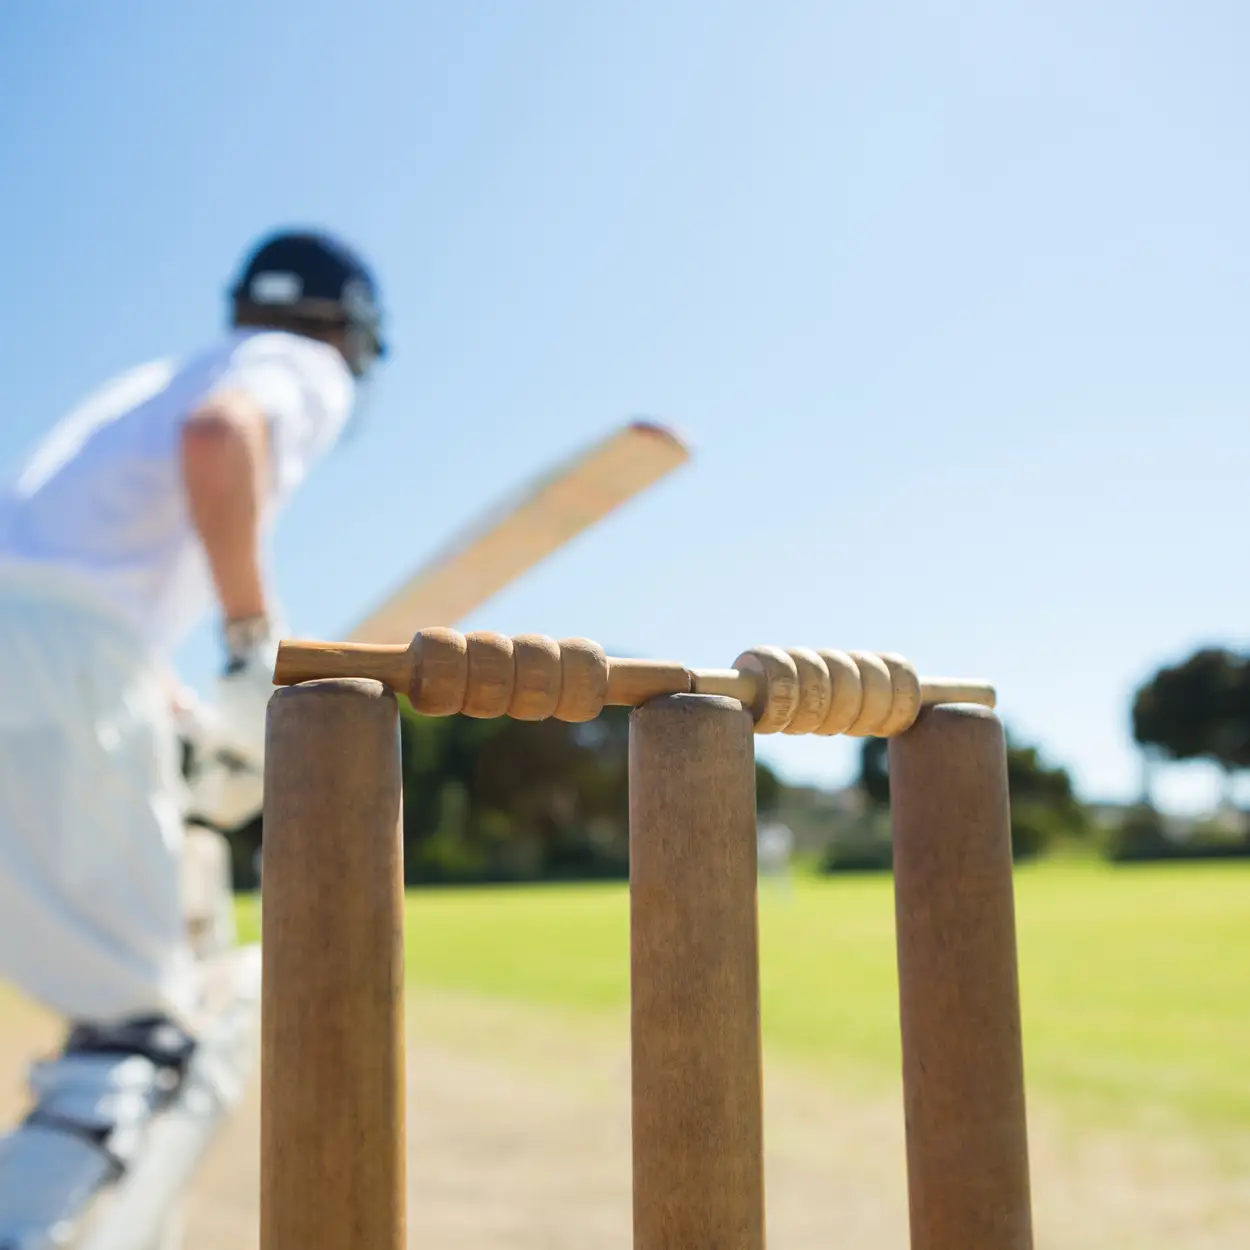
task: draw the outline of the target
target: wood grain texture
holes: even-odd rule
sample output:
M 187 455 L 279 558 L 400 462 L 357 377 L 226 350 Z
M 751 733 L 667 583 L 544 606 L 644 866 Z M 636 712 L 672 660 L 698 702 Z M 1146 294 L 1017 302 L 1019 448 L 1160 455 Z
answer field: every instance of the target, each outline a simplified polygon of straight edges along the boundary
M 738 700 L 749 710 L 753 710 L 758 701 L 762 701 L 766 692 L 760 693 L 760 675 L 756 672 L 741 672 L 733 668 L 719 669 L 690 669 L 690 693 L 724 696 Z
M 781 648 L 772 646 L 758 646 L 739 655 L 733 667 L 739 674 L 749 674 L 754 678 L 755 696 L 751 709 L 754 719 L 756 733 L 766 734 L 780 732 L 789 724 L 799 710 L 801 701 L 799 673 L 794 658 Z
M 671 693 L 687 693 L 690 689 L 690 673 L 681 665 L 675 662 L 626 659 L 610 659 L 605 702 L 609 705 L 636 707 L 654 698 Z
M 519 635 L 514 638 L 515 683 L 511 701 L 508 707 L 508 715 L 516 720 L 535 721 L 551 718 L 561 699 L 562 675 L 560 646 L 553 639 L 540 635 Z
M 893 737 L 909 729 L 915 722 L 922 706 L 922 686 L 914 667 L 902 656 L 892 653 L 880 653 L 879 658 L 885 665 L 890 675 L 892 690 L 890 714 L 875 730 L 880 737 Z
M 629 752 L 631 973 L 634 1250 L 763 1250 L 764 1232 L 753 721 L 737 701 L 717 696 L 675 695 L 654 700 L 631 715 Z
M 923 706 L 961 703 L 982 706 L 993 710 L 997 704 L 996 688 L 988 681 L 943 677 L 923 677 L 921 681 L 921 700 Z
M 599 716 L 604 706 L 608 688 L 609 663 L 602 647 L 592 641 L 581 638 L 566 638 L 559 641 L 561 672 L 561 685 L 560 698 L 554 714 L 558 719 L 573 723 L 585 722 Z
M 464 635 L 447 627 L 433 627 L 416 633 L 406 653 L 406 657 L 411 667 L 407 681 L 407 693 L 414 709 L 423 714 L 433 716 L 457 715 L 465 703 L 469 677 L 468 642 Z
M 346 643 L 315 640 L 285 640 L 280 643 L 273 678 L 275 686 L 287 686 L 316 680 L 339 678 L 360 678 L 379 681 L 396 693 L 407 693 L 414 669 L 414 653 L 419 653 L 422 635 L 417 635 L 408 645 Z
M 405 1199 L 401 793 L 397 700 L 377 682 L 331 679 L 281 690 L 272 698 L 268 717 L 265 797 L 261 1108 L 261 1250 L 404 1250 Z
M 861 687 L 861 699 L 859 711 L 854 722 L 844 731 L 847 736 L 860 737 L 870 736 L 889 719 L 893 703 L 893 680 L 888 667 L 880 656 L 866 651 L 856 650 L 847 653 L 855 663 L 859 671 Z
M 694 693 L 732 697 L 752 711 L 756 733 L 787 732 L 891 737 L 908 729 L 922 705 L 944 702 L 968 702 L 993 707 L 996 693 L 988 683 L 955 679 L 921 679 L 900 655 L 762 646 L 741 654 L 732 669 L 687 668 L 678 662 L 606 657 L 599 645 L 585 639 L 556 640 L 538 635 L 507 636 L 483 631 L 465 636 L 445 626 L 419 630 L 407 647 L 287 640 L 280 645 L 273 681 L 281 686 L 323 677 L 369 677 L 410 698 L 417 710 L 430 715 L 511 716 L 524 720 L 559 719 L 577 722 L 592 719 L 606 706 L 635 706 L 668 693 Z
M 817 651 L 830 676 L 831 690 L 830 704 L 824 720 L 815 732 L 823 737 L 844 734 L 858 719 L 863 700 L 863 688 L 859 668 L 852 657 L 843 651 L 831 649 Z
M 832 683 L 826 663 L 818 653 L 808 648 L 793 647 L 786 650 L 795 666 L 799 689 L 799 700 L 794 713 L 784 728 L 785 733 L 793 735 L 807 734 L 817 731 L 828 717 L 832 696 Z
M 1001 726 L 992 711 L 966 706 L 928 708 L 909 731 L 889 745 L 899 985 L 912 1250 L 1031 1250 L 1030 1196 L 1005 744 Z
M 468 680 L 466 698 L 460 713 L 472 718 L 490 719 L 503 716 L 509 708 L 515 686 L 514 644 L 510 637 L 493 631 L 475 631 L 466 635 L 468 662 Z

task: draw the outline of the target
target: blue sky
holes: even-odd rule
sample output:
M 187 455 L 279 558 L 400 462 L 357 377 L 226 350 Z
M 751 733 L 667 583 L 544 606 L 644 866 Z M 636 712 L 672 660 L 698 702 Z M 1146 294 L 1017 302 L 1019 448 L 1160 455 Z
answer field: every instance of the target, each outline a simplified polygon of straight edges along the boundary
M 319 468 L 280 526 L 273 549 L 280 593 L 294 632 L 330 637 L 495 497 L 635 412 L 672 420 L 696 445 L 694 463 L 481 609 L 465 626 L 592 636 L 620 650 L 721 667 L 756 641 L 901 650 L 923 670 L 993 677 L 1006 721 L 1068 766 L 1088 796 L 1132 795 L 1140 775 L 1126 726 L 1129 694 L 1154 665 L 1208 639 L 1242 646 L 1250 634 L 1247 461 L 1250 450 L 1250 84 L 1243 67 L 1250 12 L 1235 3 L 772 3 L 392 3 L 266 0 L 195 5 L 26 1 L 0 11 L 0 206 L 6 297 L 0 304 L 0 459 L 8 466 L 81 393 L 130 363 L 195 348 L 221 327 L 226 282 L 253 238 L 277 224 L 324 224 L 352 238 L 381 272 L 394 350 L 357 437 Z M 760 751 L 793 778 L 840 782 L 854 765 L 852 743 L 769 738 Z M 203 686 L 217 661 L 208 625 L 181 657 L 188 677 Z M 1175 770 L 1165 792 L 1174 804 L 1204 801 L 1203 770 Z

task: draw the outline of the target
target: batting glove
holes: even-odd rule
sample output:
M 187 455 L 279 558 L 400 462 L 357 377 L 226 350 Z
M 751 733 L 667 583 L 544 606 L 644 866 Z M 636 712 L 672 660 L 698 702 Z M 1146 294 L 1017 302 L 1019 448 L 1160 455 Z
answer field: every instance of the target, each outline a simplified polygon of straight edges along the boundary
M 224 628 L 227 657 L 224 671 L 217 681 L 215 717 L 220 749 L 236 756 L 240 761 L 259 772 L 263 764 L 267 705 L 274 692 L 273 675 L 280 635 L 264 617 L 230 622 Z

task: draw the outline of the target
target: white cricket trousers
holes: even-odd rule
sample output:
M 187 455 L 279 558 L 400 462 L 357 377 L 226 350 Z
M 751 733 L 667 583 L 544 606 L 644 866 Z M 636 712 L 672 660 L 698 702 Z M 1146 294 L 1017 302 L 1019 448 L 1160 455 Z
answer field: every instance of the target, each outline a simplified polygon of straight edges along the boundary
M 5 571 L 0 578 L 0 977 L 46 1007 L 71 1019 L 107 1023 L 132 1015 L 162 1012 L 184 1019 L 194 1009 L 196 978 L 182 904 L 180 869 L 185 799 L 177 734 L 160 665 L 131 628 L 56 574 Z

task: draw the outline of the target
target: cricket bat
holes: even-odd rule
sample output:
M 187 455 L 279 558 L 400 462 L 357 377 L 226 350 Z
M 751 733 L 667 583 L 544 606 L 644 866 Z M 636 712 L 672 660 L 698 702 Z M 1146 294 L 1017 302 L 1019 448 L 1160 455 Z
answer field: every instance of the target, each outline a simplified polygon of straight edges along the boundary
M 454 625 L 532 567 L 687 461 L 691 450 L 672 430 L 655 422 L 636 420 L 555 467 L 470 526 L 391 593 L 348 633 L 347 641 L 374 644 L 406 644 L 421 627 Z

